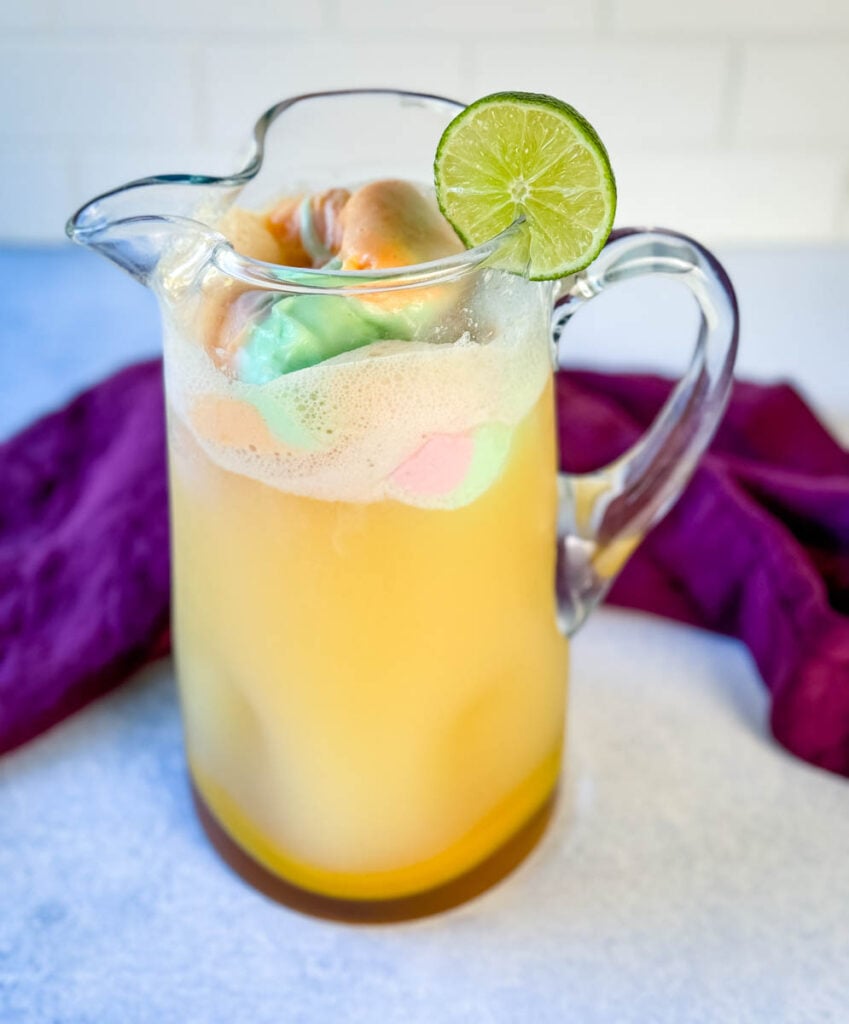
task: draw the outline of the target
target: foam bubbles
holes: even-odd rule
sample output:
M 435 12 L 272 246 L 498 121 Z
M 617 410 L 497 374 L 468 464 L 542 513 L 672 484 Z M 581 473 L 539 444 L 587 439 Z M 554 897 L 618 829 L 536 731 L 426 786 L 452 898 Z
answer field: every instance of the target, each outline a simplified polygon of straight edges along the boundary
M 549 323 L 550 287 L 489 270 L 480 276 L 452 313 L 435 325 L 431 340 L 379 341 L 280 377 L 264 385 L 251 385 L 232 378 L 215 364 L 204 345 L 174 322 L 166 332 L 166 377 L 170 404 L 209 457 L 224 468 L 289 493 L 325 500 L 372 503 L 389 497 L 425 507 L 449 507 L 439 496 L 402 493 L 390 483 L 393 473 L 433 435 L 466 434 L 492 424 L 514 429 L 535 404 L 551 372 Z M 456 488 L 453 504 L 464 504 L 476 497 L 479 488 Z

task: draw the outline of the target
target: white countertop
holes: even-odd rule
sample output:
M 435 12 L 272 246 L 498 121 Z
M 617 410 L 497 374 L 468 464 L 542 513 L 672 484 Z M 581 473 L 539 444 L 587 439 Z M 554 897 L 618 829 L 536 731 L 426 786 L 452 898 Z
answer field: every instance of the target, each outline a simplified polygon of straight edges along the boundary
M 192 813 L 183 763 L 179 718 L 170 664 L 159 665 L 0 763 L 0 1021 L 16 1022 L 370 1022 L 375 1021 L 663 1024 L 844 1022 L 849 1013 L 849 782 L 793 759 L 772 741 L 766 728 L 766 698 L 747 651 L 735 642 L 635 613 L 601 609 L 574 642 L 569 756 L 556 815 L 542 842 L 514 874 L 477 900 L 442 916 L 403 925 L 352 927 L 306 918 L 269 902 L 234 877 L 209 848 Z M 153 305 L 141 290 L 83 252 L 0 251 L 4 299 L 0 344 L 0 379 L 6 381 L 0 435 L 106 371 L 156 348 Z M 722 252 L 740 293 L 744 321 L 740 367 L 748 377 L 794 376 L 834 424 L 849 423 L 849 250 Z M 682 363 L 671 327 L 655 329 L 624 291 L 574 322 L 574 354 L 584 362 L 661 366 L 673 355 Z M 129 327 L 118 329 L 118 313 L 132 303 Z M 37 343 L 39 360 L 18 357 Z

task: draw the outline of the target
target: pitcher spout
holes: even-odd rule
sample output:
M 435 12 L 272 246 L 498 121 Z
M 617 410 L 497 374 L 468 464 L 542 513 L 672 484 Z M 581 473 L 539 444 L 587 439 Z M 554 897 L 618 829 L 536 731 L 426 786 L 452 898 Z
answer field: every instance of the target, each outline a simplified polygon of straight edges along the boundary
M 80 208 L 67 222 L 66 233 L 71 240 L 98 252 L 118 265 L 143 284 L 150 286 L 154 281 L 163 256 L 180 248 L 208 255 L 222 239 L 212 226 L 231 202 L 237 189 L 220 187 L 225 183 L 220 179 L 181 175 L 166 175 L 140 180 L 99 196 Z

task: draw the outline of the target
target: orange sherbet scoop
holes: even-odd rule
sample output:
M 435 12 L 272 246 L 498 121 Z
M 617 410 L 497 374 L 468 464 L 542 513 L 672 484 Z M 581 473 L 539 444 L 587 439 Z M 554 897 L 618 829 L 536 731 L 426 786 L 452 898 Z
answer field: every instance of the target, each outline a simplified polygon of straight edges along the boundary
M 464 247 L 433 201 L 428 199 L 412 184 L 399 180 L 382 180 L 365 185 L 353 193 L 341 212 L 342 235 L 339 255 L 344 270 L 362 270 L 401 267 L 433 260 L 462 251 Z

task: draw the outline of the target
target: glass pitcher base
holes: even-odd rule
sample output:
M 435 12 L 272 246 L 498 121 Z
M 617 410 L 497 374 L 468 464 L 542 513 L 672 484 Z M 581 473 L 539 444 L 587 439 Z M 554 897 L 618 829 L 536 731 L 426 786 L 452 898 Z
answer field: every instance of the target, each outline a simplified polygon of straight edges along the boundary
M 249 885 L 271 899 L 291 909 L 313 916 L 349 923 L 390 923 L 430 916 L 463 904 L 494 886 L 514 870 L 535 847 L 545 832 L 554 810 L 557 794 L 556 786 L 542 804 L 501 846 L 474 867 L 454 879 L 421 893 L 383 900 L 351 900 L 321 895 L 302 888 L 271 872 L 243 850 L 223 829 L 190 778 L 191 790 L 198 818 L 210 843 L 227 865 Z

